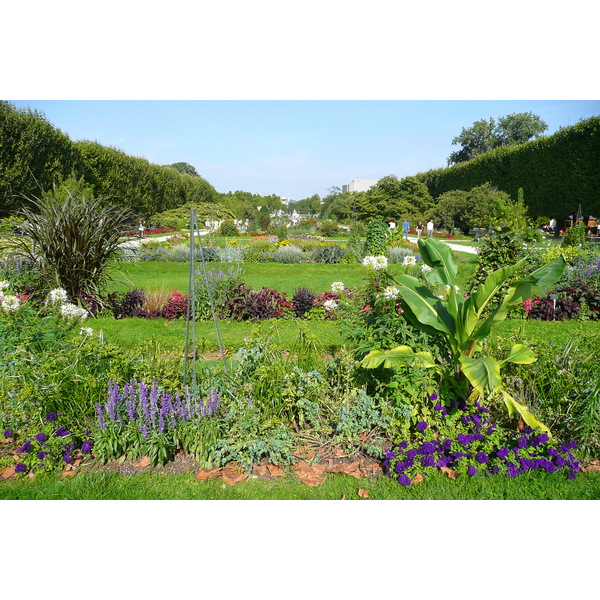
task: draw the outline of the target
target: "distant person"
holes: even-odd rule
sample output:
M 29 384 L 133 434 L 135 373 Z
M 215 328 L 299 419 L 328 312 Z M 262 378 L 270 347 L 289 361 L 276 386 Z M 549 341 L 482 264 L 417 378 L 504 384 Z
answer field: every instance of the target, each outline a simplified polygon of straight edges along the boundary
M 139 236 L 140 238 L 144 238 L 144 234 L 145 228 L 144 221 L 141 219 L 140 218 L 138 230 L 139 230 Z
M 428 223 L 427 224 L 427 237 L 430 238 L 433 236 L 434 226 L 433 219 L 430 219 Z
M 404 235 L 406 240 L 407 239 L 408 241 L 408 236 L 410 224 L 407 219 L 405 219 L 402 225 L 403 225 Z
M 550 233 L 554 233 L 554 231 L 556 227 L 557 224 L 555 219 L 553 217 L 550 221 L 549 225 L 549 229 Z
M 423 223 L 420 219 L 416 227 L 417 239 L 418 240 L 419 240 L 421 236 L 423 229 Z

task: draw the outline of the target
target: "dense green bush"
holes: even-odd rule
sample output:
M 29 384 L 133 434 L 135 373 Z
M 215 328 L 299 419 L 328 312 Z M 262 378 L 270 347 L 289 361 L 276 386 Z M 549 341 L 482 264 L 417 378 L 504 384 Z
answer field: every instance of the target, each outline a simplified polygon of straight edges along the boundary
M 219 235 L 226 237 L 234 237 L 238 235 L 239 231 L 237 227 L 232 222 L 228 221 L 224 221 L 219 228 Z
M 549 214 L 559 219 L 575 213 L 579 204 L 585 208 L 587 214 L 600 214 L 600 173 L 596 167 L 600 162 L 600 117 L 592 117 L 573 126 L 561 129 L 555 134 L 511 147 L 502 147 L 479 156 L 472 160 L 449 168 L 428 171 L 415 176 L 425 182 L 432 196 L 437 199 L 442 193 L 452 190 L 462 190 L 466 191 L 488 182 L 517 199 L 520 187 L 522 188 L 529 216 L 533 218 Z
M 387 242 L 388 226 L 382 219 L 373 219 L 369 224 L 367 228 L 365 244 L 364 245 L 364 254 L 372 256 L 387 256 Z

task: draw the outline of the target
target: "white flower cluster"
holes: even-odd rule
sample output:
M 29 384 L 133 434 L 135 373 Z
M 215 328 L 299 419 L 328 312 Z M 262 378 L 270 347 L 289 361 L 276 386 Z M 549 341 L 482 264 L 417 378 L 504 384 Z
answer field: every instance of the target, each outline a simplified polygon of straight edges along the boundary
M 402 263 L 404 266 L 408 266 L 415 265 L 416 263 L 416 257 L 414 256 L 405 256 Z
M 0 283 L 0 307 L 3 311 L 8 312 L 15 312 L 19 309 L 20 305 L 20 300 L 17 296 L 11 295 L 5 295 L 4 292 L 10 285 L 8 281 L 2 280 Z
M 449 292 L 451 290 L 451 286 L 450 285 L 446 285 L 445 287 L 447 292 Z M 459 292 L 459 286 L 457 285 L 452 286 L 454 287 L 455 291 Z
M 388 264 L 387 258 L 384 256 L 368 256 L 363 259 L 362 263 L 364 266 L 373 268 L 375 270 L 384 270 L 387 268 Z
M 426 273 L 431 271 L 434 270 L 430 266 L 426 264 L 422 264 L 421 267 L 421 269 L 422 273 Z
M 72 320 L 83 319 L 87 318 L 88 314 L 87 310 L 80 308 L 74 304 L 70 303 L 65 303 L 60 306 L 60 310 L 62 317 L 68 320 Z
M 68 302 L 68 293 L 62 288 L 56 288 L 50 291 L 47 303 L 59 305 L 60 311 L 63 318 L 74 321 L 79 319 L 83 320 L 88 317 L 88 311 L 72 303 Z
M 388 286 L 383 292 L 383 297 L 388 300 L 394 300 L 398 297 L 399 293 L 399 289 L 394 286 Z
M 93 335 L 93 329 L 90 327 L 81 327 L 80 330 L 80 334 L 84 336 L 89 336 Z
M 51 304 L 62 303 L 66 302 L 68 299 L 67 292 L 61 288 L 57 288 L 50 291 L 49 296 L 49 300 Z
M 343 292 L 345 288 L 343 282 L 333 282 L 331 285 L 331 289 L 333 293 L 335 293 L 339 294 Z
M 338 308 L 338 303 L 334 300 L 330 299 L 330 300 L 325 301 L 323 305 L 324 309 L 328 312 L 332 312 Z
M 15 312 L 19 309 L 20 305 L 20 300 L 18 297 L 10 295 L 4 295 L 0 292 L 0 305 L 3 311 L 8 312 Z

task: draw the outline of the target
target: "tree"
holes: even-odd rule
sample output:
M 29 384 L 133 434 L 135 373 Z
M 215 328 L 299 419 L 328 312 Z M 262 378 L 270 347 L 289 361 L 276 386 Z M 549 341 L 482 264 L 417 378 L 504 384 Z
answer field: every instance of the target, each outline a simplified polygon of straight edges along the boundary
M 195 168 L 191 165 L 185 162 L 179 162 L 169 165 L 169 166 L 175 169 L 181 173 L 195 176 L 199 176 L 199 175 Z
M 492 117 L 487 121 L 483 119 L 475 122 L 469 129 L 463 128 L 460 135 L 452 139 L 452 145 L 461 145 L 461 150 L 449 154 L 448 165 L 456 164 L 470 160 L 479 155 L 499 147 L 520 144 L 531 140 L 540 135 L 548 129 L 547 125 L 540 117 L 530 112 L 528 113 L 515 113 L 499 118 L 497 124 Z

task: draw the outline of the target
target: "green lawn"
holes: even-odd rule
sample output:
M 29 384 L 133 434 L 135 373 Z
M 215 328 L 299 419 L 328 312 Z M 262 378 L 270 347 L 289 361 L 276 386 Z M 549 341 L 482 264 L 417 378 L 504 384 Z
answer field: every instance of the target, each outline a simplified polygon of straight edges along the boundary
M 534 472 L 521 475 L 513 479 L 501 476 L 450 479 L 443 475 L 435 475 L 419 484 L 406 487 L 387 477 L 381 477 L 375 480 L 359 479 L 340 474 L 328 474 L 324 483 L 317 487 L 309 487 L 302 483 L 293 475 L 271 481 L 250 478 L 234 486 L 227 485 L 220 478 L 201 482 L 196 480 L 193 473 L 174 475 L 160 475 L 147 472 L 128 476 L 111 473 L 81 473 L 73 478 L 63 479 L 55 475 L 38 476 L 33 482 L 27 479 L 0 481 L 0 499 L 21 500 L 47 500 L 58 499 L 81 500 L 342 500 L 360 500 L 358 489 L 368 491 L 368 500 L 600 500 L 600 472 L 580 473 L 573 481 L 561 476 Z
M 243 281 L 249 286 L 259 290 L 264 286 L 287 293 L 290 298 L 298 287 L 306 286 L 318 293 L 330 291 L 332 282 L 342 281 L 346 287 L 356 287 L 364 283 L 367 269 L 360 264 L 312 264 L 308 263 L 292 264 L 270 263 L 241 263 Z M 164 288 L 169 291 L 176 290 L 186 293 L 188 289 L 189 271 L 189 263 L 149 261 L 143 262 L 124 263 L 115 269 L 112 274 L 115 281 L 109 286 L 109 291 L 125 291 L 135 288 L 151 290 Z M 225 271 L 237 265 L 233 263 L 223 263 L 211 262 L 206 264 L 208 270 Z M 400 271 L 400 265 L 390 265 L 389 271 L 393 274 Z M 203 268 L 200 262 L 196 270 Z

